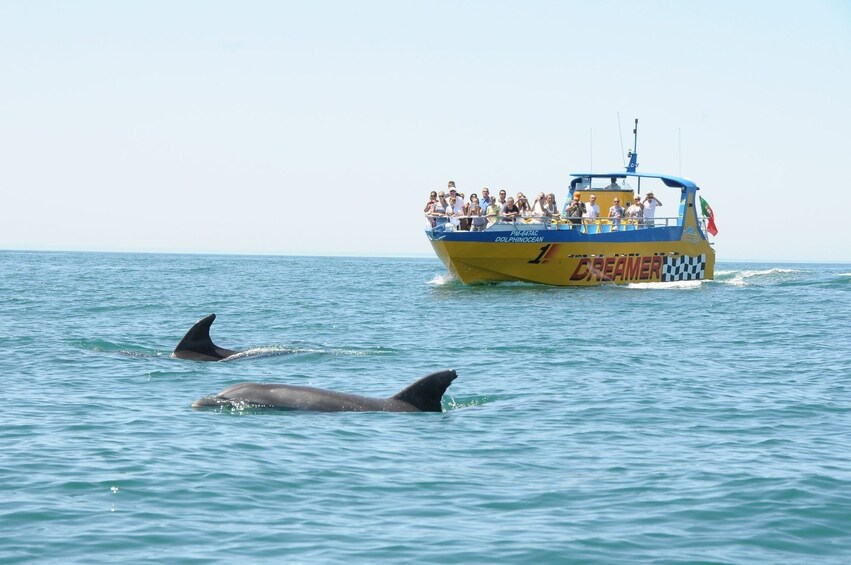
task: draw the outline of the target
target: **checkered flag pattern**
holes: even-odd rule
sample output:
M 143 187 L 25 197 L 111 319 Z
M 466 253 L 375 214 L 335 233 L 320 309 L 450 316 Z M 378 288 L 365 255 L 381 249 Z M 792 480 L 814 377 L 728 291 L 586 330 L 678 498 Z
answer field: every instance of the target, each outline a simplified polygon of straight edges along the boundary
M 704 275 L 706 260 L 706 254 L 698 256 L 690 256 L 666 257 L 663 267 L 662 278 L 663 282 L 698 280 L 704 279 Z

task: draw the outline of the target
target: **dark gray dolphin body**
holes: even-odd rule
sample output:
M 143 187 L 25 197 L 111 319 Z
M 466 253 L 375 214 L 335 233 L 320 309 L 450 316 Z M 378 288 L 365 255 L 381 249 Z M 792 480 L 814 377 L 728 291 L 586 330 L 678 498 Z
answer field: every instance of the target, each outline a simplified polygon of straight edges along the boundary
M 280 384 L 240 383 L 227 388 L 214 396 L 203 397 L 192 404 L 193 408 L 231 406 L 244 406 L 328 412 L 347 411 L 424 412 L 442 412 L 441 401 L 443 395 L 457 375 L 455 370 L 443 370 L 425 376 L 389 398 L 372 398 L 310 387 Z
M 210 337 L 210 328 L 217 315 L 213 313 L 197 322 L 186 334 L 176 347 L 173 353 L 173 357 L 177 358 L 204 361 L 220 361 L 239 352 L 215 346 Z

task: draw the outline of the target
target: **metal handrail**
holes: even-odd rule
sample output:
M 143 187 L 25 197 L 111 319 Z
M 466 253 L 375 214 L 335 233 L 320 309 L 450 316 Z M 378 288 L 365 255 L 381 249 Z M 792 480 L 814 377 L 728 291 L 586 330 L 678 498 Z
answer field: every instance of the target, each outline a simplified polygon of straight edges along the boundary
M 487 229 L 494 225 L 540 224 L 547 227 L 543 229 L 557 229 L 549 225 L 554 224 L 558 226 L 579 226 L 596 225 L 600 227 L 604 225 L 612 225 L 633 226 L 633 229 L 650 229 L 658 227 L 668 227 L 680 225 L 681 217 L 654 217 L 652 220 L 645 218 L 619 218 L 621 219 L 603 217 L 593 218 L 565 218 L 558 216 L 533 216 L 510 218 L 501 217 L 494 221 L 492 216 L 449 215 L 443 214 L 431 215 L 427 214 L 425 217 L 428 223 L 433 227 L 437 225 L 450 224 L 452 219 L 460 220 L 480 217 L 487 219 Z M 700 218 L 701 226 L 705 232 L 706 218 Z M 654 225 L 648 225 L 652 221 Z

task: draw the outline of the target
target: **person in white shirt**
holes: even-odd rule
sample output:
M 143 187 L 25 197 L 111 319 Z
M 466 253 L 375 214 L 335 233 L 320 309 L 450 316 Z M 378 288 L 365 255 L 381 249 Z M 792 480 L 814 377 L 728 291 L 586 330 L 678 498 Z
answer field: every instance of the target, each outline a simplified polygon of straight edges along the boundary
M 520 191 L 517 196 L 516 203 L 520 211 L 520 217 L 527 218 L 531 216 L 531 208 L 525 195 Z
M 589 198 L 589 203 L 586 205 L 585 210 L 583 217 L 589 219 L 595 219 L 599 217 L 599 211 L 600 213 L 599 205 L 596 204 L 596 197 L 593 193 Z
M 457 191 L 454 182 L 450 181 L 449 193 L 448 197 L 452 206 L 451 214 L 447 210 L 447 215 L 456 216 L 451 221 L 454 226 L 458 229 L 464 230 L 468 229 L 468 222 L 464 215 L 464 194 Z
M 637 195 L 634 200 L 632 204 L 626 209 L 625 217 L 629 219 L 634 220 L 634 224 L 636 228 L 641 226 L 643 222 L 643 207 L 641 203 L 641 197 Z
M 463 208 L 459 213 L 458 208 L 458 197 L 453 193 L 448 200 L 448 206 L 445 213 L 449 218 L 451 225 L 457 230 L 461 229 L 460 224 L 460 220 L 459 216 L 463 215 Z
M 459 215 L 463 215 L 464 199 L 464 195 L 456 190 L 454 181 L 450 181 L 449 184 L 447 197 L 450 199 L 455 198 L 455 203 L 453 211 Z
M 644 202 L 644 214 L 645 224 L 649 227 L 653 227 L 655 224 L 654 220 L 655 214 L 655 208 L 663 204 L 655 197 L 652 191 L 647 193 Z
M 532 205 L 532 217 L 542 217 L 545 215 L 546 197 L 543 192 L 539 192 L 538 196 Z

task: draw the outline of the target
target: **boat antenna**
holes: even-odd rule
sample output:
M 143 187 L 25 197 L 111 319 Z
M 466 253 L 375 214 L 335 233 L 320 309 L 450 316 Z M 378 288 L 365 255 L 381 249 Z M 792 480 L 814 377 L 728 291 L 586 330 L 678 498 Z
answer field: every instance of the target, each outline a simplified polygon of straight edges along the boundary
M 630 159 L 628 166 L 626 167 L 626 171 L 631 173 L 635 172 L 638 165 L 637 160 L 637 138 L 638 120 L 636 117 L 633 131 L 634 137 L 634 149 L 627 154 Z
M 622 161 L 623 163 L 623 157 L 625 153 L 624 148 L 623 140 L 621 123 L 620 119 L 619 112 L 617 112 L 618 126 L 618 130 L 620 138 L 621 149 Z M 624 166 L 626 166 L 625 163 Z

